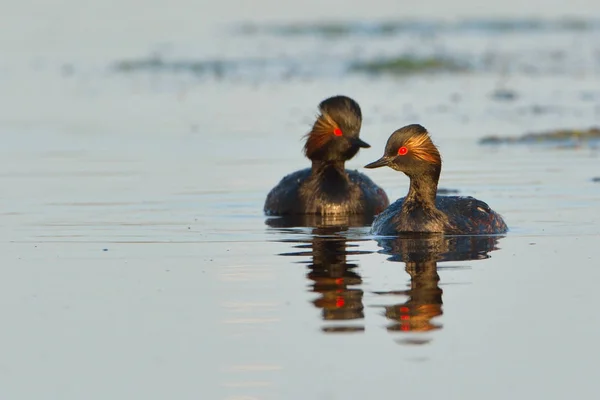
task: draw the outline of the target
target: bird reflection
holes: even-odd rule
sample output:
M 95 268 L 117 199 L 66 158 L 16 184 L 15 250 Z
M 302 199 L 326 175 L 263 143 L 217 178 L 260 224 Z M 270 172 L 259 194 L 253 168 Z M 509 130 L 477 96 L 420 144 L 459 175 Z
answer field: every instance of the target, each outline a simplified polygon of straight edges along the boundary
M 310 237 L 290 240 L 295 248 L 307 250 L 303 251 L 280 254 L 286 256 L 311 256 L 312 260 L 306 262 L 308 266 L 307 277 L 311 282 L 309 291 L 320 294 L 312 303 L 321 310 L 322 320 L 336 323 L 321 328 L 325 332 L 364 332 L 364 325 L 358 325 L 355 321 L 364 319 L 363 291 L 360 287 L 362 280 L 361 276 L 355 271 L 357 264 L 348 262 L 347 256 L 371 253 L 371 251 L 359 251 L 353 242 L 362 241 L 367 239 L 350 238 L 352 228 L 368 227 L 373 219 L 360 216 L 347 216 L 325 217 L 313 215 L 271 219 L 267 220 L 267 224 L 274 228 L 278 228 L 289 233 L 309 233 L 301 228 L 310 227 Z
M 399 237 L 380 239 L 376 240 L 382 249 L 378 252 L 392 256 L 387 259 L 394 262 L 405 262 L 406 271 L 411 277 L 409 289 L 401 291 L 375 292 L 380 295 L 399 295 L 408 296 L 408 300 L 402 303 L 383 306 L 385 310 L 384 315 L 392 322 L 387 326 L 388 331 L 423 332 L 441 329 L 443 325 L 433 322 L 434 318 L 442 315 L 442 290 L 439 286 L 438 262 L 452 261 L 475 260 L 489 258 L 488 253 L 496 249 L 500 236 L 456 236 L 430 235 L 404 235 Z M 421 344 L 428 340 L 405 340 L 404 343 Z
M 307 265 L 307 277 L 310 282 L 310 291 L 319 295 L 312 303 L 321 310 L 321 318 L 329 323 L 322 328 L 322 332 L 361 332 L 366 329 L 362 322 L 365 317 L 363 279 L 357 271 L 358 264 L 349 261 L 348 257 L 374 252 L 358 250 L 358 242 L 372 240 L 366 238 L 372 218 L 356 216 L 323 217 L 311 215 L 267 219 L 266 224 L 280 233 L 293 234 L 292 238 L 278 240 L 292 243 L 296 251 L 279 254 L 283 256 L 310 257 L 309 261 L 299 261 Z M 376 242 L 381 249 L 377 252 L 388 256 L 390 262 L 403 262 L 410 277 L 408 288 L 404 290 L 376 291 L 374 295 L 387 296 L 402 296 L 405 301 L 381 306 L 384 310 L 383 314 L 389 322 L 386 329 L 390 332 L 425 332 L 442 329 L 442 324 L 434 320 L 443 314 L 443 290 L 439 287 L 438 262 L 477 260 L 489 258 L 489 253 L 497 249 L 498 241 L 504 236 L 455 236 L 411 234 L 390 238 L 377 238 Z M 400 341 L 406 344 L 426 344 L 430 339 L 413 337 Z

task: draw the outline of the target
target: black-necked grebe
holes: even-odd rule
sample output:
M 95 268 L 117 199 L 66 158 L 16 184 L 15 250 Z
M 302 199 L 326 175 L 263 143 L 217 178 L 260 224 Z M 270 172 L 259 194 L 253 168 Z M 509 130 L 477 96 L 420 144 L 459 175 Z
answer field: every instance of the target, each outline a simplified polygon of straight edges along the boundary
M 359 138 L 362 119 L 361 109 L 353 99 L 345 96 L 335 96 L 322 101 L 319 106 L 320 114 L 309 133 L 304 148 L 305 155 L 312 161 L 312 168 L 303 169 L 287 175 L 270 192 L 265 200 L 264 210 L 267 215 L 313 214 L 328 215 L 359 214 L 376 214 L 384 210 L 390 203 L 384 191 L 365 175 L 358 172 L 345 169 L 345 162 L 355 156 L 360 148 L 367 148 L 371 146 Z
M 383 157 L 365 166 L 367 168 L 374 168 L 386 166 L 405 173 L 410 179 L 410 187 L 407 196 L 398 200 L 377 216 L 372 225 L 372 233 L 380 235 L 392 235 L 404 232 L 440 233 L 453 234 L 495 234 L 507 232 L 508 228 L 501 216 L 495 212 L 484 202 L 471 197 L 449 196 L 436 196 L 438 182 L 441 170 L 441 158 L 438 150 L 431 140 L 426 129 L 422 125 L 414 124 L 396 130 L 387 141 Z

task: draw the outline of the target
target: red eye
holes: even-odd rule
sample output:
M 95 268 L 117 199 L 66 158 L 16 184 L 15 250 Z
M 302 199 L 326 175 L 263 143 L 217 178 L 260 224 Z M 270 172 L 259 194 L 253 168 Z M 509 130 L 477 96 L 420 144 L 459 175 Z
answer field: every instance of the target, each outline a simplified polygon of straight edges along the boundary
M 398 149 L 398 155 L 401 155 L 402 156 L 407 154 L 408 152 L 408 151 L 407 147 L 403 146 Z
M 335 136 L 342 136 L 342 132 L 340 128 L 335 128 L 333 132 Z

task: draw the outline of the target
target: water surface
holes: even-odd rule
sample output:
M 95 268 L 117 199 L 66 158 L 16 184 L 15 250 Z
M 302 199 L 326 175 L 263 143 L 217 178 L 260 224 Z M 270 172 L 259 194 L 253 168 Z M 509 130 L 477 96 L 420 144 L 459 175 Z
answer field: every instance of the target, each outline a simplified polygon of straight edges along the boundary
M 567 11 L 558 4 L 495 4 L 485 13 L 466 0 L 451 6 L 431 1 L 405 8 L 379 0 L 366 7 L 339 7 L 336 2 L 281 7 L 265 0 L 252 6 L 230 1 L 217 6 L 182 2 L 142 5 L 134 1 L 88 8 L 68 1 L 54 7 L 11 4 L 2 20 L 9 33 L 0 41 L 0 98 L 1 172 L 0 247 L 2 271 L 0 310 L 4 322 L 0 338 L 2 397 L 14 399 L 320 399 L 386 397 L 474 399 L 594 397 L 600 323 L 595 292 L 600 275 L 595 248 L 600 236 L 599 148 L 545 145 L 483 146 L 477 142 L 487 135 L 513 135 L 555 129 L 586 129 L 600 124 L 598 9 L 596 3 L 574 2 Z M 404 124 L 419 122 L 429 129 L 445 160 L 439 186 L 483 199 L 504 216 L 511 229 L 505 237 L 373 238 L 362 221 L 294 222 L 267 219 L 262 213 L 263 198 L 284 174 L 307 166 L 300 149 L 322 98 L 339 93 L 355 97 L 364 111 L 361 137 L 371 145 L 347 164 L 356 169 L 380 157 L 389 134 Z M 451 56 L 467 69 L 373 74 L 352 70 L 353 63 Z M 408 179 L 389 169 L 366 172 L 393 200 L 407 193 Z M 410 17 L 415 26 L 378 34 L 362 28 Z M 118 69 L 119 62 L 161 58 L 159 68 Z M 188 67 L 206 61 L 227 67 L 198 71 Z M 294 21 L 295 33 L 276 31 L 283 21 Z M 333 19 L 346 29 L 325 35 Z M 262 28 L 250 34 L 241 28 L 250 23 Z M 586 23 L 560 23 L 565 15 Z

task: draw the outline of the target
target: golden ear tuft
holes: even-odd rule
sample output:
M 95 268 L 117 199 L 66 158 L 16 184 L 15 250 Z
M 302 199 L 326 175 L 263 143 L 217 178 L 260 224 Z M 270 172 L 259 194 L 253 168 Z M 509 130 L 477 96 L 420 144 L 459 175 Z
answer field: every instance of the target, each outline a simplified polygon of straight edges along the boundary
M 327 113 L 324 113 L 318 117 L 313 127 L 312 133 L 323 134 L 330 134 L 328 135 L 334 134 L 337 136 L 336 132 L 339 132 L 341 136 L 341 130 L 337 124 Z
M 413 155 L 417 158 L 424 161 L 435 164 L 441 164 L 441 158 L 439 152 L 431 140 L 427 133 L 422 133 L 412 136 L 406 141 L 405 146 L 409 148 Z
M 315 122 L 311 131 L 307 135 L 307 140 L 305 144 L 305 154 L 309 159 L 316 152 L 323 147 L 335 136 L 342 136 L 342 131 L 332 118 L 328 114 L 324 113 L 319 115 Z

